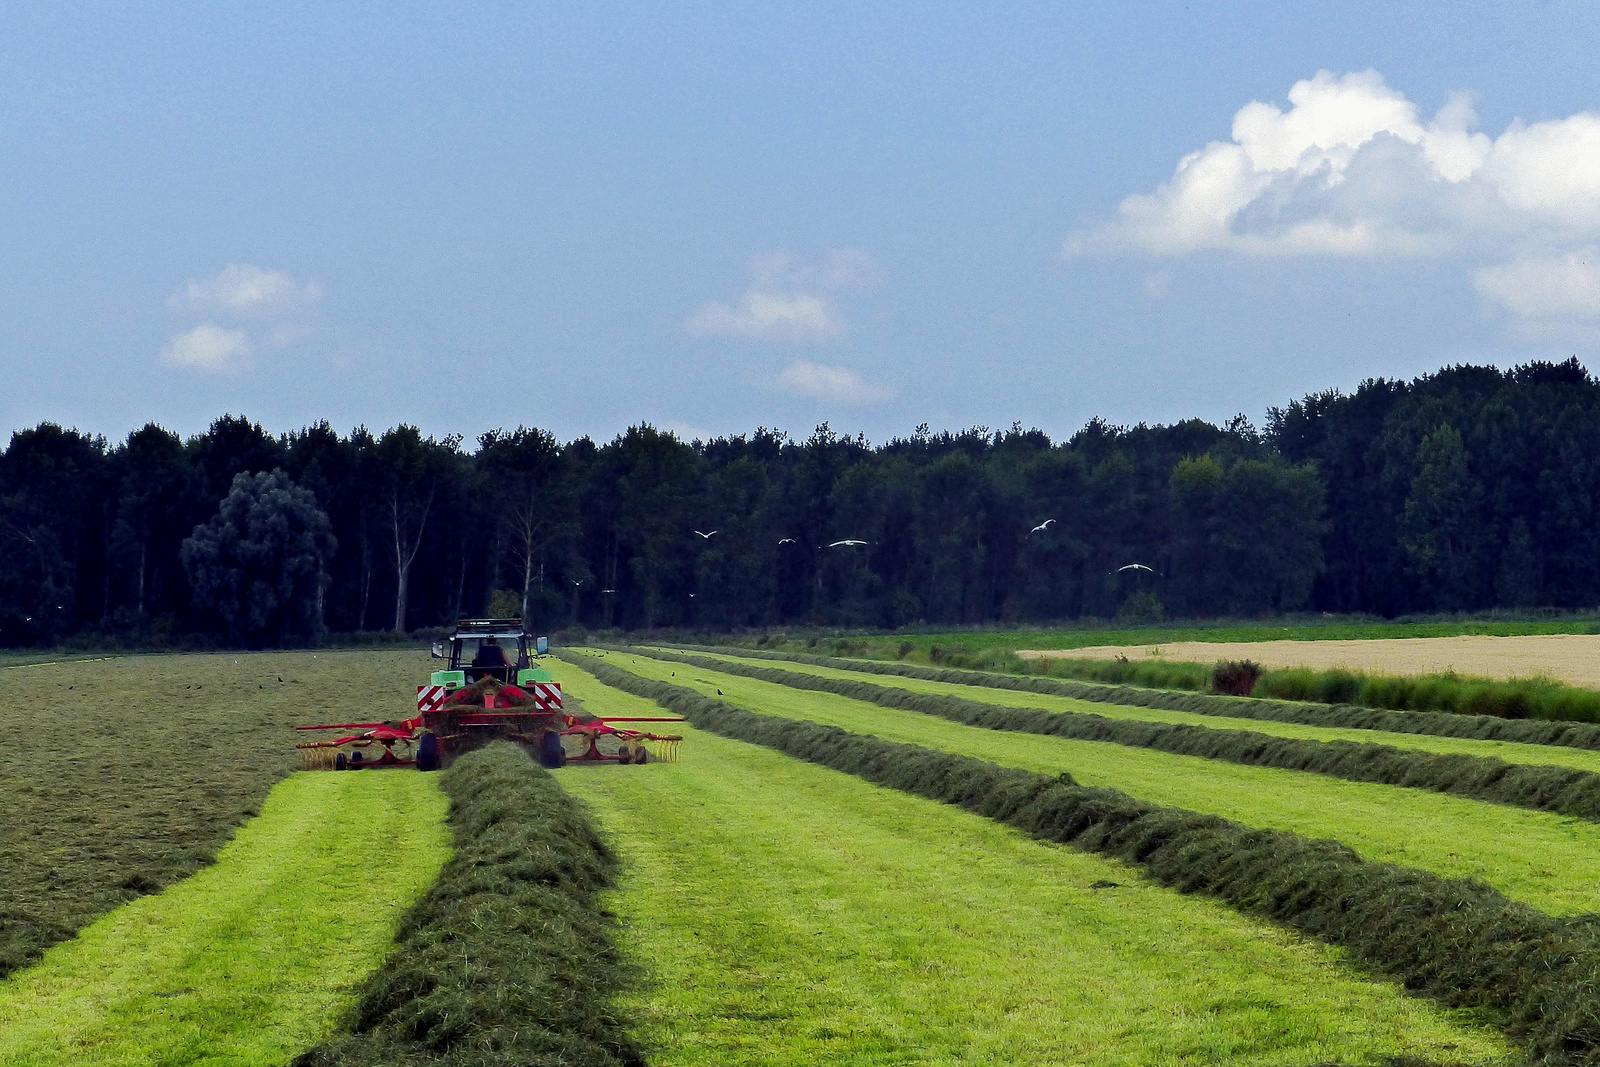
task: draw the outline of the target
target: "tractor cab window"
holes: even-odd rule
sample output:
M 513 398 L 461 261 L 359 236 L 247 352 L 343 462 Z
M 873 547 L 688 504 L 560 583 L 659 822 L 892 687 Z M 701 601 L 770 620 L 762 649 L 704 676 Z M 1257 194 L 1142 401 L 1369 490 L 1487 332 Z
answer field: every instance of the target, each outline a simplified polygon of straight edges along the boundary
M 502 668 L 512 665 L 512 660 L 507 654 L 507 650 L 496 641 L 486 638 L 476 641 L 477 646 L 471 663 L 472 667 L 493 668 Z

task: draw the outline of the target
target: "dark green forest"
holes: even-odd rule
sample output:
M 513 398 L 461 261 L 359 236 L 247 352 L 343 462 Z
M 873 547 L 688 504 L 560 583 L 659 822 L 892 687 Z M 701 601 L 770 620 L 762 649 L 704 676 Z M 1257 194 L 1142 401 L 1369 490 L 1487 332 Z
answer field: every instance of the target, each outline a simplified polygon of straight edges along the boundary
M 1600 384 L 1575 360 L 1501 369 L 1460 365 L 1408 382 L 1371 379 L 1350 394 L 1323 392 L 1272 410 L 1260 430 L 1245 420 L 1117 427 L 1095 419 L 1064 442 L 1020 427 L 915 434 L 876 445 L 820 426 L 802 439 L 773 429 L 691 444 L 642 424 L 603 444 L 584 437 L 564 444 L 544 429 L 489 430 L 473 441 L 429 438 L 410 426 L 342 434 L 324 423 L 276 437 L 245 417 L 225 416 L 189 440 L 149 424 L 119 443 L 47 422 L 13 434 L 0 463 L 0 645 L 25 646 L 81 640 L 269 646 L 314 640 L 323 634 L 412 630 L 445 624 L 461 614 L 522 612 L 533 626 L 737 628 L 778 624 L 869 627 L 1257 615 L 1299 611 L 1393 614 L 1600 605 Z

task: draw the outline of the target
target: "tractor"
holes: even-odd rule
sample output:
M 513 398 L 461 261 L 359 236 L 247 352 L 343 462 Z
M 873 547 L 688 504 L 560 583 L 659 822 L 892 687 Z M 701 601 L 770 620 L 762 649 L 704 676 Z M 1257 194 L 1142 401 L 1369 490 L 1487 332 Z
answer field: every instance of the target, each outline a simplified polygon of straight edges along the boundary
M 428 684 L 416 686 L 416 717 L 397 721 L 301 726 L 302 731 L 340 730 L 353 732 L 333 740 L 297 744 L 303 769 L 341 770 L 413 766 L 423 771 L 435 771 L 458 755 L 494 740 L 509 740 L 529 748 L 546 768 L 573 763 L 644 764 L 652 758 L 675 763 L 681 736 L 656 734 L 610 725 L 614 723 L 681 722 L 681 718 L 594 717 L 564 706 L 561 688 L 548 671 L 532 663 L 548 653 L 548 641 L 525 633 L 520 619 L 461 619 L 450 637 L 433 646 L 433 657 L 447 660 L 445 669 L 433 671 Z

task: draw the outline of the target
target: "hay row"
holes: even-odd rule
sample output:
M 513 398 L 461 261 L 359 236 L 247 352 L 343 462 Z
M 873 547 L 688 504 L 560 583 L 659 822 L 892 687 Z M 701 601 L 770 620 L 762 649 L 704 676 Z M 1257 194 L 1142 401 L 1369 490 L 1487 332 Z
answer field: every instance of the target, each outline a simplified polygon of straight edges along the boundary
M 1328 704 L 1162 690 L 1034 676 L 1016 676 L 975 670 L 930 667 L 900 662 L 873 661 L 756 649 L 681 644 L 686 650 L 776 661 L 787 661 L 864 673 L 1060 696 L 1092 702 L 1144 707 L 1226 717 L 1480 740 L 1493 740 L 1600 751 L 1600 724 L 1538 719 L 1516 719 L 1442 711 L 1399 711 L 1347 704 Z
M 1283 738 L 1246 731 L 1108 718 L 1097 714 L 1004 707 L 947 695 L 920 694 L 868 682 L 826 677 L 657 650 L 629 649 L 629 653 L 802 689 L 825 692 L 886 707 L 930 714 L 970 726 L 1116 744 L 1245 765 L 1308 772 L 1358 782 L 1414 788 L 1600 821 L 1600 774 L 1568 767 L 1514 764 L 1492 757 L 1432 753 L 1374 743 Z
M 1407 868 L 1364 861 L 1346 846 L 1281 832 L 1252 829 L 1218 817 L 1151 805 L 1114 790 L 1082 787 L 1065 774 L 1055 778 L 810 723 L 758 715 L 679 686 L 640 677 L 604 661 L 563 651 L 556 654 L 614 687 L 652 700 L 703 728 L 1005 822 L 1043 839 L 1117 857 L 1141 867 L 1157 882 L 1183 891 L 1215 896 L 1242 911 L 1289 925 L 1302 933 L 1342 947 L 1365 966 L 1450 1006 L 1475 1008 L 1526 1041 L 1530 1062 L 1549 1065 L 1600 1064 L 1600 996 L 1593 977 L 1600 972 L 1600 926 L 1591 919 L 1557 919 L 1508 899 L 1481 882 L 1449 879 Z
M 441 784 L 451 801 L 450 821 L 456 851 L 425 898 L 403 919 L 391 957 L 367 983 L 340 1033 L 294 1059 L 294 1067 L 468 1063 L 482 1067 L 553 1063 L 585 1067 L 642 1067 L 644 1060 L 614 1006 L 614 997 L 637 977 L 612 946 L 616 919 L 601 906 L 600 893 L 612 885 L 618 863 L 579 805 L 521 749 L 511 744 L 493 744 L 461 758 L 441 774 Z

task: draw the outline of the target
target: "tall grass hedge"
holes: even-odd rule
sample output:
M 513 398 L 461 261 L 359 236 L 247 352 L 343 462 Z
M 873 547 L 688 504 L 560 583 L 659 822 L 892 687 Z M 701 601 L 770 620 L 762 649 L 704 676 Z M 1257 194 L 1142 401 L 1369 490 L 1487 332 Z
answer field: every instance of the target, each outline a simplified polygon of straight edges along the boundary
M 1431 711 L 1398 711 L 1347 704 L 1333 705 L 1284 699 L 1247 698 L 1065 680 L 1057 678 L 829 656 L 721 646 L 681 646 L 695 652 L 734 653 L 741 657 L 802 663 L 856 672 L 1060 696 L 1092 702 L 1145 707 L 1227 717 L 1471 739 L 1494 740 L 1600 750 L 1600 725 L 1586 722 L 1537 719 L 1508 719 L 1497 716 Z
M 1005 707 L 953 696 L 917 693 L 864 681 L 827 677 L 658 650 L 629 649 L 630 653 L 811 691 L 826 692 L 887 707 L 930 714 L 975 727 L 1033 733 L 1087 741 L 1098 741 L 1247 765 L 1309 772 L 1354 781 L 1422 789 L 1600 821 L 1600 774 L 1568 767 L 1512 764 L 1497 758 L 1433 753 L 1373 743 L 1283 738 L 1245 731 L 1111 718 L 1094 714 Z
M 618 862 L 577 803 L 517 745 L 497 743 L 463 756 L 440 775 L 449 798 L 456 851 L 427 895 L 403 920 L 391 957 L 367 983 L 340 1034 L 295 1058 L 294 1067 L 356 1067 L 415 1064 L 436 1067 L 642 1067 L 645 1059 L 629 1038 L 612 1000 L 636 975 L 611 944 L 616 919 L 601 907 L 598 895 L 612 884 Z
M 1455 880 L 1397 866 L 1367 862 L 1342 844 L 1247 827 L 1215 816 L 1154 806 L 1114 790 L 1082 787 L 1068 775 L 1053 777 L 805 722 L 758 715 L 670 683 L 648 680 L 596 658 L 557 653 L 609 685 L 652 700 L 702 728 L 1005 822 L 1039 838 L 1113 856 L 1142 867 L 1153 880 L 1187 893 L 1201 893 L 1346 949 L 1356 961 L 1446 1005 L 1478 1009 L 1524 1041 L 1530 1064 L 1600 1066 L 1600 922 L 1592 917 L 1559 919 L 1512 901 L 1476 880 Z

